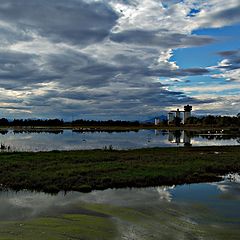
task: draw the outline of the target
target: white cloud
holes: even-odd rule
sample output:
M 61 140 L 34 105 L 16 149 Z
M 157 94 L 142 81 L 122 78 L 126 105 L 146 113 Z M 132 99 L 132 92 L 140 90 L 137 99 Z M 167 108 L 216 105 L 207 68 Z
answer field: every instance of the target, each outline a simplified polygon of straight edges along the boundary
M 223 78 L 229 81 L 236 81 L 240 82 L 240 69 L 236 69 L 232 70 L 228 70 L 223 72 L 224 73 L 214 74 L 211 76 L 214 78 Z

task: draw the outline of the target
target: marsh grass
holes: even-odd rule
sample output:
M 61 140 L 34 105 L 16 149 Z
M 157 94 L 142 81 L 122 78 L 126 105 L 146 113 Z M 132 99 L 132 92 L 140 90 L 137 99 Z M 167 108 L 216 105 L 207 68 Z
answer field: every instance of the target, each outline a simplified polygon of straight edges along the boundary
M 204 147 L 182 148 L 154 148 L 130 150 L 93 150 L 71 151 L 57 151 L 32 153 L 20 152 L 6 152 L 0 153 L 0 181 L 2 188 L 10 188 L 16 190 L 20 190 L 24 189 L 56 193 L 60 191 L 77 191 L 88 192 L 94 189 L 99 189 L 129 187 L 140 187 L 179 184 L 199 182 L 217 181 L 221 179 L 220 175 L 240 171 L 240 146 L 222 147 Z

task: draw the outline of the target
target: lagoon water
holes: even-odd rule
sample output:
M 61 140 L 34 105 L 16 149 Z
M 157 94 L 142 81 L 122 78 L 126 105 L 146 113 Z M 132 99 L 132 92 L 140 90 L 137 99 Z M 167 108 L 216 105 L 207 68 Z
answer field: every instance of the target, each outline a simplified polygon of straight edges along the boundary
M 232 136 L 221 133 L 216 133 L 202 132 L 196 133 L 183 131 L 167 132 L 169 131 L 150 130 L 111 132 L 83 131 L 61 130 L 63 131 L 43 131 L 39 132 L 29 131 L 20 131 L 8 130 L 0 132 L 0 143 L 6 146 L 10 146 L 10 151 L 39 151 L 62 150 L 96 149 L 102 149 L 111 146 L 115 149 L 130 149 L 152 147 L 166 147 L 187 146 L 191 145 L 196 146 L 233 145 L 240 145 L 240 136 Z
M 66 216 L 74 216 L 75 222 L 83 217 L 93 219 L 93 222 L 88 222 L 88 228 L 93 231 L 95 219 L 108 219 L 112 224 L 115 234 L 114 239 L 127 239 L 131 240 L 136 239 L 140 240 L 159 239 L 239 239 L 240 233 L 240 179 L 239 175 L 234 175 L 229 179 L 216 183 L 210 183 L 183 185 L 182 186 L 123 189 L 110 189 L 102 191 L 94 191 L 90 193 L 80 193 L 76 192 L 62 193 L 54 195 L 24 191 L 14 192 L 9 191 L 0 193 L 0 236 L 6 236 L 8 240 L 17 233 L 20 234 L 17 239 L 24 239 L 25 234 L 29 234 L 29 231 L 40 231 L 43 239 L 61 239 L 58 234 L 62 234 L 60 228 L 57 228 L 60 220 L 63 221 Z M 66 228 L 67 239 L 89 239 L 74 232 L 67 233 L 67 228 Z M 102 231 L 106 231 L 106 226 L 102 225 L 98 230 L 99 238 L 95 239 L 109 239 L 101 236 Z M 49 233 L 57 235 L 49 238 L 43 236 Z M 55 224 L 44 225 L 44 221 Z

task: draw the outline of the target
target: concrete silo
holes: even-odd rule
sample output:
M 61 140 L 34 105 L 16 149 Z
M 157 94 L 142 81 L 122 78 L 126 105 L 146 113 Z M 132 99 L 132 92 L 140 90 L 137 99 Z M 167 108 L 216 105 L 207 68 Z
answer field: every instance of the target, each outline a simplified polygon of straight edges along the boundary
M 172 121 L 173 122 L 175 115 L 173 112 L 169 112 L 168 115 L 168 123 L 169 125 Z
M 180 115 L 181 113 L 178 108 L 177 111 L 174 113 L 176 113 L 176 117 L 178 118 L 182 117 Z

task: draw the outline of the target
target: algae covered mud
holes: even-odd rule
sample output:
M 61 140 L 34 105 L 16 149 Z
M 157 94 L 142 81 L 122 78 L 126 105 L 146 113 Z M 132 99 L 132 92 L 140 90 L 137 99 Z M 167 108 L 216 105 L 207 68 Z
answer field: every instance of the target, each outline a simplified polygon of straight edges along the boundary
M 218 183 L 206 183 L 185 185 L 168 187 L 158 187 L 134 189 L 109 189 L 102 191 L 95 191 L 88 193 L 69 192 L 66 195 L 62 192 L 57 195 L 53 195 L 23 191 L 17 193 L 13 192 L 1 192 L 0 197 L 0 239 L 10 239 L 15 240 L 22 239 L 26 240 L 35 239 L 53 240 L 54 239 L 80 239 L 123 240 L 127 239 L 132 240 L 136 239 L 140 240 L 163 239 L 209 239 L 213 240 L 228 239 L 232 240 L 239 239 L 240 231 L 240 189 L 239 174 Z

